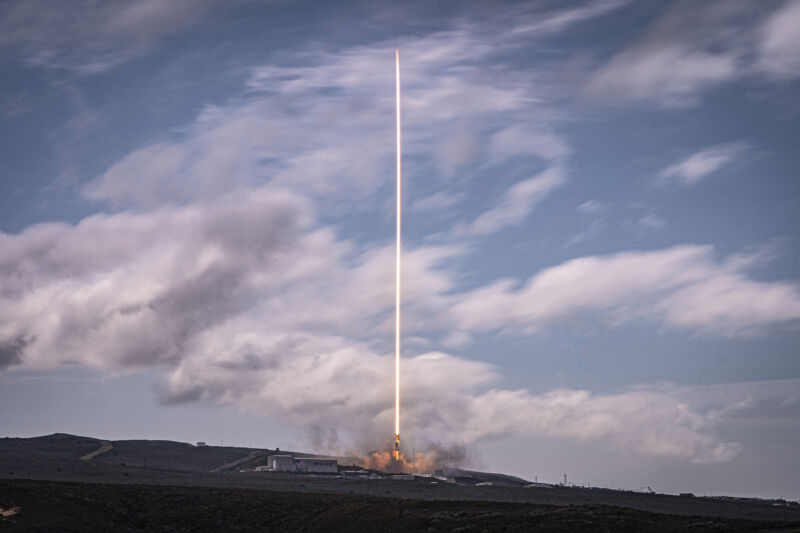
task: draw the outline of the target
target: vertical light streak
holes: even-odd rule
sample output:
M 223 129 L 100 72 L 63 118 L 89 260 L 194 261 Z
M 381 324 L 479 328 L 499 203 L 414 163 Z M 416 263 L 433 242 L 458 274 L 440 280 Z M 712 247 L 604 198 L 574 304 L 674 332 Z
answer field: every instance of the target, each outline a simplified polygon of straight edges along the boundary
M 400 319 L 401 303 L 401 232 L 402 210 L 401 193 L 402 189 L 401 166 L 401 128 L 399 50 L 396 48 L 396 280 L 395 361 L 395 428 L 396 452 L 399 445 L 400 415 L 400 333 L 401 323 Z

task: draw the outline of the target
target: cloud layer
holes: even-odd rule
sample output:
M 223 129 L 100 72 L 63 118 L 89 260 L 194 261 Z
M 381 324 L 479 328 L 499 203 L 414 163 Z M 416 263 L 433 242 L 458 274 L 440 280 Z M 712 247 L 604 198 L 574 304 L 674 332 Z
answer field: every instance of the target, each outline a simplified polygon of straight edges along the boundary
M 391 382 L 392 366 L 386 343 L 391 336 L 392 282 L 392 247 L 360 249 L 315 222 L 310 203 L 292 193 L 266 186 L 246 195 L 234 194 L 215 202 L 89 217 L 77 225 L 49 224 L 35 226 L 18 235 L 1 235 L 0 251 L 0 340 L 5 366 L 46 369 L 65 364 L 80 364 L 114 373 L 155 366 L 166 374 L 159 393 L 166 403 L 205 400 L 266 413 L 314 428 L 335 419 L 343 440 L 363 446 L 380 446 L 376 428 L 390 426 L 393 404 L 385 384 Z M 734 335 L 800 319 L 800 294 L 794 285 L 752 281 L 742 270 L 747 261 L 718 262 L 709 246 L 682 246 L 664 250 L 575 259 L 540 272 L 523 283 L 500 282 L 467 292 L 457 290 L 457 273 L 442 262 L 469 254 L 465 248 L 423 247 L 407 251 L 406 334 L 440 335 L 447 330 L 470 332 L 491 329 L 525 332 L 585 311 L 601 312 L 615 322 L 645 318 L 692 331 Z M 542 394 L 492 388 L 499 375 L 492 365 L 430 350 L 404 360 L 405 419 L 410 434 L 424 434 L 442 441 L 469 442 L 511 434 L 605 439 L 624 449 L 703 462 L 723 461 L 735 455 L 737 446 L 714 438 L 714 424 L 673 396 L 657 390 L 604 395 L 565 389 Z

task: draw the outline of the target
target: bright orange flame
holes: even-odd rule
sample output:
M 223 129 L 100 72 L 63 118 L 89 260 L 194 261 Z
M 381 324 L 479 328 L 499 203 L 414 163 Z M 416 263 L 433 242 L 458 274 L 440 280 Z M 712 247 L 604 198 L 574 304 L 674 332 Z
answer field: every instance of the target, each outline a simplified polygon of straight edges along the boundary
M 412 459 L 400 453 L 396 455 L 394 450 L 390 451 L 391 444 L 387 442 L 384 450 L 371 452 L 364 456 L 360 455 L 355 456 L 360 466 L 368 469 L 394 473 L 407 473 L 428 474 L 433 473 L 436 468 L 441 468 L 448 463 L 447 458 L 441 456 L 435 449 L 428 452 L 417 452 Z

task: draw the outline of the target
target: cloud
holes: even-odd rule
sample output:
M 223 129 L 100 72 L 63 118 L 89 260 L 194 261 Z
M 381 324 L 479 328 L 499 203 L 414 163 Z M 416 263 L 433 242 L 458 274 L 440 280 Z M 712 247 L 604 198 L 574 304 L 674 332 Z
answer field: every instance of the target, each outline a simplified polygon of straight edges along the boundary
M 599 439 L 609 440 L 618 448 L 644 454 L 676 457 L 698 463 L 727 461 L 738 452 L 738 444 L 719 441 L 714 435 L 713 420 L 694 412 L 681 400 L 659 391 L 641 390 L 596 396 L 586 391 L 561 389 L 538 395 L 525 390 L 484 389 L 498 379 L 496 370 L 490 365 L 438 352 L 430 352 L 403 359 L 404 435 L 410 440 L 423 443 L 425 439 L 468 443 L 511 435 L 575 438 L 584 441 Z M 284 335 L 273 338 L 250 328 L 238 332 L 228 324 L 223 331 L 211 332 L 195 345 L 199 351 L 168 375 L 161 391 L 165 401 L 207 400 L 265 413 L 311 427 L 335 428 L 341 440 L 339 452 L 353 443 L 362 449 L 379 446 L 386 439 L 375 428 L 389 427 L 393 413 L 392 395 L 386 393 L 385 383 L 391 382 L 393 366 L 392 355 L 376 355 L 364 346 L 333 337 L 322 338 L 307 334 L 296 337 Z
M 443 211 L 457 204 L 463 200 L 464 193 L 452 193 L 445 191 L 440 191 L 429 196 L 415 200 L 408 208 L 416 211 Z
M 687 405 L 668 395 L 654 391 L 641 390 L 604 395 L 594 395 L 582 390 L 557 389 L 541 395 L 533 395 L 523 390 L 492 390 L 475 399 L 471 406 L 479 422 L 469 427 L 481 437 L 491 435 L 530 434 L 540 436 L 575 438 L 582 441 L 606 440 L 618 448 L 651 455 L 677 457 L 697 463 L 716 463 L 730 460 L 739 452 L 740 446 L 735 443 L 720 442 L 707 432 L 712 426 L 710 419 L 691 411 Z
M 6 3 L 0 11 L 0 46 L 19 48 L 25 62 L 32 66 L 65 69 L 82 74 L 93 74 L 106 71 L 152 51 L 159 40 L 197 22 L 218 6 L 219 2 L 208 0 L 193 1 L 181 0 L 166 2 L 155 0 L 138 0 L 134 2 L 109 1 L 100 3 L 84 0 L 65 5 L 61 2 L 49 0 L 32 0 L 24 3 Z
M 657 251 L 630 251 L 604 256 L 590 256 L 573 259 L 543 270 L 524 281 L 501 280 L 457 297 L 449 310 L 452 325 L 467 331 L 500 330 L 506 332 L 531 332 L 553 322 L 588 312 L 602 313 L 612 325 L 640 319 L 657 320 L 667 326 L 701 333 L 734 337 L 759 333 L 771 326 L 796 323 L 800 318 L 800 287 L 790 282 L 759 282 L 746 277 L 742 270 L 747 262 L 738 261 L 716 261 L 711 246 L 683 245 Z M 758 305 L 743 305 L 747 298 L 759 301 Z
M 30 342 L 23 337 L 18 337 L 15 339 L 11 339 L 0 343 L 0 370 L 3 370 L 12 365 L 18 365 L 22 363 L 22 355 L 26 345 Z
M 587 214 L 594 214 L 599 212 L 603 210 L 605 206 L 604 203 L 596 199 L 591 199 L 582 203 L 578 206 L 578 210 L 582 213 Z
M 645 230 L 661 230 L 665 228 L 668 222 L 663 218 L 657 215 L 652 213 L 648 213 L 639 218 L 636 223 L 639 228 Z
M 489 146 L 490 161 L 495 162 L 518 156 L 534 156 L 550 162 L 562 161 L 570 155 L 570 149 L 564 140 L 549 130 L 534 127 L 529 124 L 515 124 L 504 128 L 492 135 Z
M 628 4 L 630 0 L 599 0 L 592 2 L 588 2 L 580 6 L 544 13 L 536 13 L 532 18 L 537 22 L 521 24 L 512 28 L 512 33 L 542 35 L 559 33 L 576 24 L 584 21 L 594 19 L 618 9 Z
M 457 234 L 487 235 L 509 226 L 521 224 L 539 203 L 545 199 L 551 192 L 565 183 L 566 179 L 560 167 L 550 167 L 531 178 L 518 182 L 509 188 L 498 202 L 490 209 L 481 214 L 468 226 L 455 229 Z
M 88 217 L 76 225 L 40 224 L 15 235 L 0 234 L 0 341 L 6 366 L 39 370 L 74 363 L 113 373 L 155 367 L 164 375 L 157 391 L 163 403 L 207 401 L 273 416 L 304 427 L 329 428 L 333 419 L 341 446 L 377 447 L 387 438 L 375 428 L 390 427 L 393 404 L 385 385 L 391 378 L 393 246 L 359 248 L 317 224 L 309 202 L 293 193 L 267 186 L 245 194 L 232 193 L 213 202 Z M 739 334 L 800 318 L 800 295 L 793 284 L 756 282 L 742 274 L 749 261 L 716 262 L 710 247 L 687 246 L 652 252 L 633 252 L 577 259 L 539 272 L 520 286 L 509 279 L 467 292 L 458 289 L 452 263 L 469 252 L 461 247 L 410 247 L 405 259 L 406 334 L 478 332 L 493 328 L 523 331 L 587 310 L 608 313 L 617 321 L 645 317 L 711 334 Z M 493 365 L 435 351 L 404 357 L 405 434 L 411 438 L 468 443 L 510 434 L 606 440 L 621 449 L 700 462 L 717 462 L 731 459 L 739 447 L 716 437 L 716 419 L 668 392 L 652 389 L 603 394 L 564 389 L 541 393 L 495 388 L 500 373 Z
M 454 230 L 454 235 L 487 235 L 508 227 L 521 224 L 550 193 L 568 181 L 564 169 L 564 162 L 572 151 L 564 140 L 550 130 L 525 124 L 514 124 L 492 134 L 489 144 L 488 164 L 494 164 L 520 157 L 541 159 L 549 166 L 533 177 L 519 181 L 508 188 L 499 200 L 490 208 L 478 216 L 470 224 L 457 226 Z
M 758 48 L 758 67 L 772 77 L 782 79 L 800 77 L 800 35 L 797 30 L 800 25 L 800 3 L 796 0 L 790 0 L 781 8 L 775 11 L 764 23 L 760 29 L 760 40 Z
M 287 241 L 302 249 L 301 229 L 309 225 L 308 207 L 300 198 L 279 192 L 249 194 L 247 202 L 232 198 L 210 206 L 197 206 L 139 214 L 97 215 L 84 219 L 79 225 L 49 224 L 36 225 L 17 236 L 0 235 L 3 251 L 0 255 L 0 300 L 5 308 L 0 314 L 0 344 L 25 339 L 24 360 L 27 365 L 46 368 L 73 361 L 110 370 L 124 366 L 152 366 L 180 359 L 185 341 L 194 334 L 249 307 L 255 290 L 281 283 L 276 276 L 261 279 L 252 271 L 259 262 L 276 265 L 289 260 Z M 312 233 L 304 243 L 322 247 L 319 253 L 326 253 L 324 239 Z
M 743 155 L 751 150 L 751 144 L 743 142 L 733 142 L 717 145 L 701 150 L 682 160 L 666 168 L 659 173 L 660 178 L 668 180 L 675 180 L 687 185 L 694 185 L 707 177 L 741 159 Z
M 652 104 L 667 109 L 686 108 L 697 104 L 705 91 L 742 76 L 746 69 L 743 61 L 749 42 L 742 37 L 748 24 L 752 21 L 754 7 L 740 2 L 679 2 L 669 9 L 650 26 L 639 40 L 615 55 L 592 74 L 583 90 L 583 94 L 593 100 L 621 104 Z
M 708 91 L 734 81 L 750 81 L 766 77 L 770 81 L 796 78 L 800 73 L 800 41 L 795 30 L 800 22 L 800 2 L 792 0 L 786 2 L 760 3 L 712 0 L 707 2 L 678 1 L 653 22 L 639 39 L 614 55 L 593 72 L 581 90 L 583 96 L 593 101 L 621 105 L 652 105 L 664 109 L 684 109 L 697 105 Z
M 453 176 L 458 170 L 475 161 L 478 156 L 480 148 L 480 140 L 474 128 L 466 127 L 460 128 L 452 134 L 440 140 L 434 152 L 434 156 L 438 169 L 444 177 L 449 178 Z
M 575 246 L 589 240 L 594 239 L 601 235 L 605 229 L 607 224 L 602 218 L 598 218 L 591 221 L 586 229 L 570 237 L 564 245 L 564 248 Z
M 734 336 L 750 335 L 757 333 L 765 327 L 783 322 L 796 321 L 800 316 L 800 292 L 795 285 L 783 283 L 766 283 L 750 280 L 735 272 L 725 273 L 721 272 L 712 278 L 692 284 L 666 297 L 657 304 L 658 310 L 663 313 L 664 320 L 672 326 L 695 328 L 701 333 L 713 333 Z
M 738 444 L 720 441 L 715 435 L 714 419 L 695 412 L 678 398 L 658 391 L 639 390 L 595 396 L 587 391 L 560 389 L 537 395 L 525 390 L 484 389 L 497 379 L 496 369 L 485 363 L 467 360 L 437 351 L 403 359 L 404 436 L 415 443 L 429 440 L 469 443 L 512 435 L 573 438 L 583 441 L 602 439 L 611 442 L 615 447 L 643 454 L 669 456 L 700 463 L 729 461 L 738 452 Z M 381 356 L 353 343 L 331 338 L 280 338 L 277 343 L 252 330 L 238 335 L 229 330 L 198 343 L 201 353 L 189 359 L 167 377 L 162 392 L 165 399 L 202 399 L 255 410 L 312 427 L 336 429 L 342 451 L 350 442 L 363 449 L 380 446 L 386 439 L 375 428 L 390 427 L 393 410 L 391 394 L 386 394 L 385 383 L 391 382 L 393 368 L 391 355 Z
M 315 200 L 319 209 L 375 209 L 374 195 L 391 184 L 394 161 L 394 126 L 393 41 L 379 41 L 366 46 L 355 46 L 333 51 L 310 47 L 277 57 L 275 62 L 252 69 L 245 96 L 221 106 L 208 106 L 179 133 L 143 146 L 119 160 L 84 188 L 84 196 L 95 201 L 106 201 L 119 208 L 135 206 L 149 208 L 164 204 L 206 200 L 233 190 L 251 188 L 267 182 L 296 191 Z M 415 162 L 415 173 L 470 179 L 488 156 L 478 149 L 484 139 L 510 123 L 505 114 L 540 108 L 530 76 L 503 67 L 503 61 L 485 61 L 496 53 L 491 43 L 476 37 L 474 28 L 465 26 L 408 39 L 402 49 L 404 155 Z
M 666 108 L 682 108 L 692 106 L 698 102 L 698 94 L 708 88 L 732 79 L 736 73 L 735 58 L 725 54 L 708 53 L 692 50 L 679 45 L 655 49 L 633 50 L 621 53 L 594 74 L 585 90 L 591 96 L 621 103 L 653 102 Z

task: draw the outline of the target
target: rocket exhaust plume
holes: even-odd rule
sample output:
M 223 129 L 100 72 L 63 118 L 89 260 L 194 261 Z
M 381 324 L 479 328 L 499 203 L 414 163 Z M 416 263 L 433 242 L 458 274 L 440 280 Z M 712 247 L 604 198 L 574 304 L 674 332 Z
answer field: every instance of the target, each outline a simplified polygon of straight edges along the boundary
M 400 457 L 399 443 L 400 439 L 400 339 L 401 281 L 401 224 L 402 218 L 401 203 L 401 128 L 399 50 L 395 50 L 396 67 L 395 71 L 396 77 L 396 288 L 395 331 L 395 428 L 393 457 L 396 462 Z

